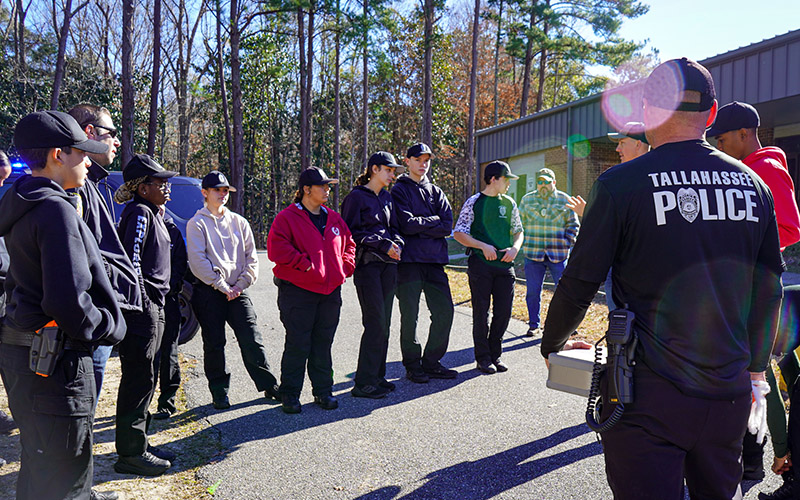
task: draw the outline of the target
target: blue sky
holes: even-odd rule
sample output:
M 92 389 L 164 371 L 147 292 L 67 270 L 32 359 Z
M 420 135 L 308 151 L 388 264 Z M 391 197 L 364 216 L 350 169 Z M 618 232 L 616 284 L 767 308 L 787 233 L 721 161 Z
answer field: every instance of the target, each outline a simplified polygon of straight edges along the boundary
M 644 0 L 650 7 L 650 12 L 638 18 L 624 21 L 621 32 L 624 38 L 640 41 L 649 40 L 648 46 L 658 49 L 662 61 L 683 56 L 700 60 L 788 32 L 800 28 L 800 2 L 795 0 L 720 0 L 711 2 L 700 0 Z

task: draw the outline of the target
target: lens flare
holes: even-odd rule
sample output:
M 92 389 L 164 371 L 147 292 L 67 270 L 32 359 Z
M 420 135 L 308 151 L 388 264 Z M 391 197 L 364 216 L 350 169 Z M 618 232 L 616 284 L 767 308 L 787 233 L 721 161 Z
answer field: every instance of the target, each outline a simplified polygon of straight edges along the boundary
M 567 143 L 568 151 L 573 157 L 580 158 L 584 158 L 588 157 L 591 151 L 591 143 L 586 137 L 580 134 L 576 134 L 569 137 Z

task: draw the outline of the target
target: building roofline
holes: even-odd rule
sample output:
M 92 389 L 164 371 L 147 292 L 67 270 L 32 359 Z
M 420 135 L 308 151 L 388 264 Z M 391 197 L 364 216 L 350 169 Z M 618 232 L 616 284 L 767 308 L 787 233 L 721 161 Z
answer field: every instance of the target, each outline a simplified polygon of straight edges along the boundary
M 705 66 L 714 64 L 718 64 L 728 59 L 740 58 L 749 52 L 756 52 L 777 45 L 781 45 L 794 40 L 800 40 L 800 28 L 780 35 L 744 46 L 710 57 L 699 62 Z

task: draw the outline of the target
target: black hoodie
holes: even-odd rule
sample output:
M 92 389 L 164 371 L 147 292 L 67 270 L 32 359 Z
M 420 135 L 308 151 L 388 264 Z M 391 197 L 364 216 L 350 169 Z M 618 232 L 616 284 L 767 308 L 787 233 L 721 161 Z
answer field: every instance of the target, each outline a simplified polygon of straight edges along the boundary
M 107 275 L 96 241 L 76 211 L 77 198 L 69 195 L 56 183 L 46 178 L 27 175 L 19 178 L 0 201 L 0 236 L 4 237 L 10 259 L 10 265 L 6 279 L 5 290 L 8 296 L 5 323 L 14 328 L 25 331 L 35 331 L 54 319 L 69 338 L 89 343 L 111 345 L 118 343 L 125 334 L 126 326 Z
M 343 199 L 341 207 L 341 214 L 351 232 L 357 247 L 357 255 L 360 256 L 367 252 L 385 263 L 398 263 L 387 256 L 391 248 L 393 243 L 402 248 L 405 240 L 399 235 L 399 228 L 392 210 L 392 198 L 388 191 L 383 189 L 377 194 L 366 186 L 357 186 Z M 359 261 L 357 257 L 357 266 Z
M 445 238 L 451 234 L 453 226 L 452 209 L 444 192 L 428 180 L 427 176 L 423 177 L 419 183 L 406 174 L 399 177 L 391 192 L 394 210 L 401 234 L 405 242 L 401 263 L 425 263 L 448 264 L 449 257 Z

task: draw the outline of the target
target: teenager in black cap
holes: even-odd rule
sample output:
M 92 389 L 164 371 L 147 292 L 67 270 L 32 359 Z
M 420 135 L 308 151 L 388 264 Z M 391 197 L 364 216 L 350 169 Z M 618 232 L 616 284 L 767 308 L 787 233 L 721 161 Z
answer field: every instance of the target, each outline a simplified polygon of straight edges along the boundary
M 245 367 L 259 392 L 264 392 L 267 399 L 280 400 L 276 378 L 271 371 L 260 331 L 257 326 L 257 317 L 247 289 L 257 281 L 259 267 L 252 230 L 246 219 L 225 207 L 230 192 L 235 191 L 221 172 L 212 171 L 202 179 L 202 193 L 205 199 L 205 207 L 197 211 L 187 224 L 187 247 L 189 267 L 197 280 L 193 290 L 192 305 L 201 327 L 204 356 L 204 368 L 215 409 L 226 409 L 230 407 L 228 395 L 231 374 L 225 359 L 225 323 L 230 325 L 236 337 Z
M 339 403 L 332 394 L 333 376 L 331 349 L 341 310 L 341 286 L 355 269 L 355 246 L 350 231 L 340 215 L 326 207 L 331 184 L 338 183 L 338 179 L 330 179 L 320 168 L 312 167 L 302 172 L 299 178 L 299 187 L 293 203 L 277 215 L 270 230 L 267 243 L 269 257 L 276 265 L 273 271 L 278 289 L 278 305 L 282 322 L 286 330 L 286 341 L 282 360 L 280 389 L 285 413 L 299 413 L 301 409 L 299 398 L 303 383 L 307 362 L 315 403 L 324 409 L 336 409 Z
M 513 199 L 505 194 L 508 190 L 511 179 L 517 179 L 505 162 L 493 161 L 484 168 L 485 188 L 479 193 L 470 197 L 463 205 L 454 229 L 454 239 L 471 250 L 468 265 L 469 284 L 472 297 L 474 352 L 478 370 L 487 374 L 507 371 L 509 367 L 501 360 L 502 348 L 502 338 L 510 320 L 514 294 L 515 273 L 513 265 L 524 239 L 523 228 L 518 208 Z M 492 306 L 492 320 L 489 326 L 488 317 L 490 302 Z
M 407 378 L 416 383 L 427 383 L 431 377 L 449 379 L 456 377 L 457 372 L 443 366 L 440 361 L 447 351 L 454 312 L 449 283 L 444 267 L 450 261 L 445 238 L 451 234 L 453 222 L 452 209 L 444 192 L 430 181 L 428 173 L 433 155 L 431 148 L 423 143 L 417 143 L 408 148 L 405 163 L 408 171 L 399 177 L 391 192 L 394 210 L 404 244 L 401 262 L 398 266 L 398 284 L 397 293 L 401 316 L 401 349 Z M 430 313 L 431 324 L 424 352 L 416 333 L 421 294 L 423 290 Z
M 350 229 L 357 246 L 354 280 L 362 312 L 363 331 L 360 347 L 358 364 L 352 395 L 356 397 L 383 398 L 396 386 L 385 379 L 386 363 L 392 307 L 397 279 L 397 264 L 401 258 L 403 242 L 392 208 L 391 196 L 386 189 L 398 174 L 406 170 L 396 162 L 394 156 L 386 152 L 377 152 L 370 157 L 366 169 L 357 179 L 358 184 L 342 203 L 342 216 Z
M 633 401 L 625 404 L 620 418 L 610 429 L 601 433 L 608 482 L 616 499 L 683 498 L 685 485 L 691 498 L 741 498 L 742 442 L 750 413 L 752 388 L 762 386 L 775 336 L 781 296 L 780 275 L 783 269 L 772 197 L 766 184 L 746 166 L 710 146 L 703 137 L 717 110 L 712 74 L 697 62 L 684 58 L 664 62 L 651 73 L 643 87 L 643 112 L 646 134 L 653 151 L 603 172 L 593 186 L 579 236 L 550 305 L 541 346 L 542 356 L 576 345 L 568 339 L 586 313 L 591 300 L 613 263 L 615 296 L 636 316 L 632 326 L 637 338 L 633 376 Z M 603 420 L 619 407 L 611 402 L 611 384 L 601 384 Z
M 17 123 L 14 140 L 18 153 L 31 170 L 31 174 L 20 177 L 0 201 L 0 236 L 5 238 L 10 260 L 5 289 L 8 296 L 6 313 L 0 333 L 0 371 L 9 399 L 10 409 L 20 428 L 22 452 L 16 495 L 22 499 L 87 499 L 91 496 L 93 435 L 92 430 L 96 393 L 93 374 L 91 352 L 96 345 L 118 343 L 124 335 L 125 324 L 95 239 L 77 212 L 79 198 L 64 191 L 84 185 L 89 163 L 87 153 L 103 153 L 107 146 L 90 140 L 71 116 L 57 111 L 43 111 L 27 115 Z M 65 345 L 48 377 L 37 375 L 28 364 L 34 334 L 46 325 L 57 325 Z
M 135 154 L 123 170 L 124 184 L 117 189 L 115 196 L 116 203 L 127 203 L 123 210 L 119 224 L 120 238 L 143 284 L 143 312 L 124 312 L 128 328 L 126 336 L 119 348 L 122 375 L 119 387 L 116 416 L 116 447 L 119 457 L 113 468 L 118 472 L 149 476 L 160 475 L 171 466 L 170 460 L 175 458 L 173 453 L 148 445 L 147 430 L 150 415 L 148 409 L 155 389 L 154 358 L 160 346 L 165 324 L 164 313 L 165 297 L 169 290 L 170 272 L 170 237 L 164 221 L 164 205 L 169 198 L 170 186 L 168 179 L 178 174 L 166 170 L 147 154 Z

